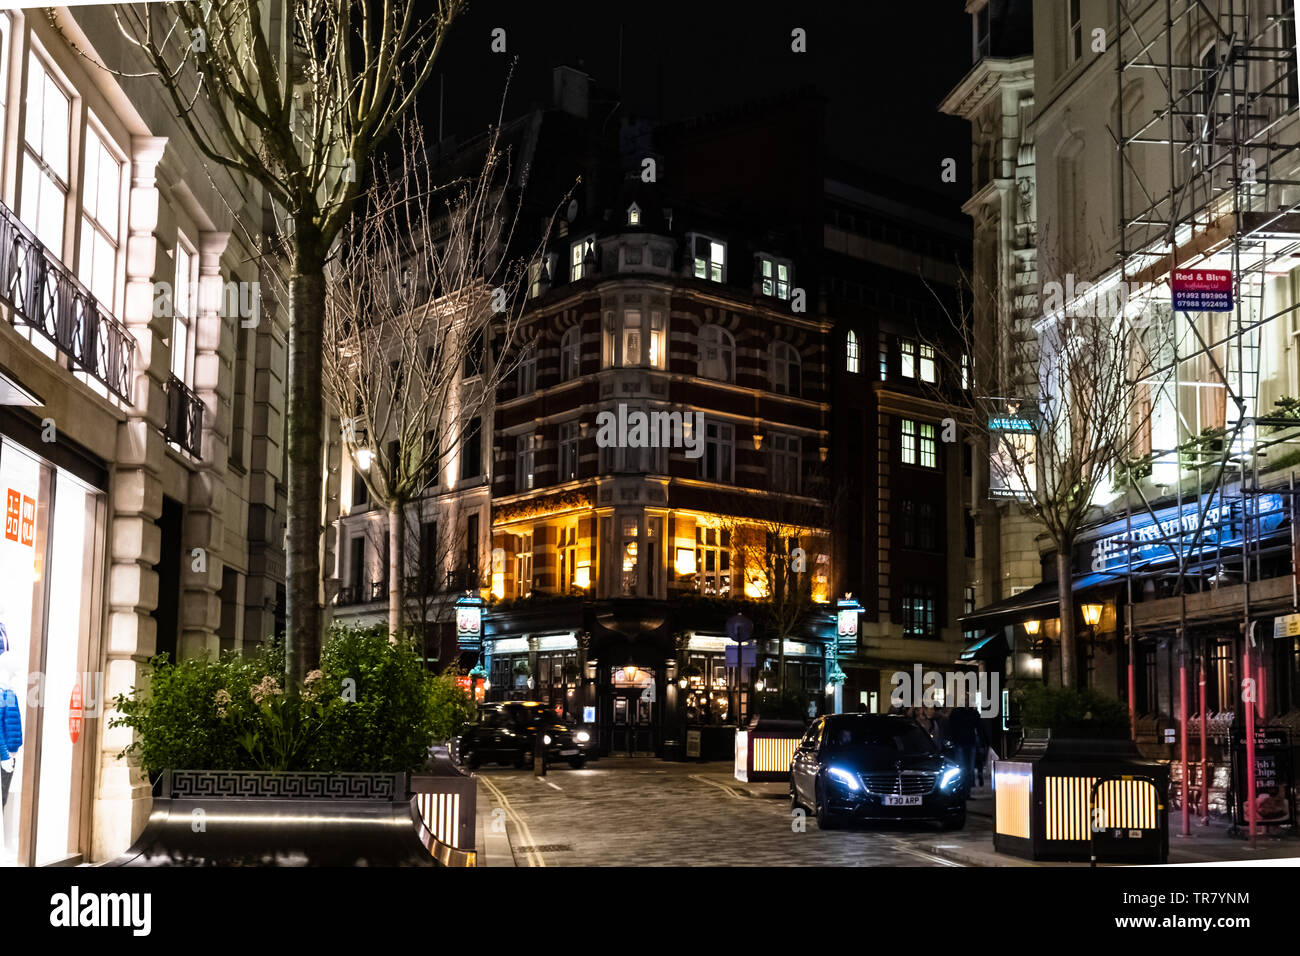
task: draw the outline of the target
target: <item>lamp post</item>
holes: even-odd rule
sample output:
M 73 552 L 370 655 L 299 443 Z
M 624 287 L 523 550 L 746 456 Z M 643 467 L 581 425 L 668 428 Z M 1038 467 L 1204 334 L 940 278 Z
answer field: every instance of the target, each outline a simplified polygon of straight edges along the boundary
M 1096 631 L 1104 609 L 1102 604 L 1083 604 L 1080 608 L 1084 622 L 1088 629 L 1088 654 L 1092 655 L 1095 643 Z

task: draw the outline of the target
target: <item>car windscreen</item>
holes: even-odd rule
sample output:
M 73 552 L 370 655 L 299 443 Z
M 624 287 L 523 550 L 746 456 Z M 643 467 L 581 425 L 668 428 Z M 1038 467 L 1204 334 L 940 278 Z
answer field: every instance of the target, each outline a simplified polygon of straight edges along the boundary
M 905 754 L 927 754 L 936 752 L 936 745 L 931 737 L 918 724 L 904 720 L 890 721 L 850 721 L 830 723 L 825 730 L 826 746 L 831 750 L 867 748 Z

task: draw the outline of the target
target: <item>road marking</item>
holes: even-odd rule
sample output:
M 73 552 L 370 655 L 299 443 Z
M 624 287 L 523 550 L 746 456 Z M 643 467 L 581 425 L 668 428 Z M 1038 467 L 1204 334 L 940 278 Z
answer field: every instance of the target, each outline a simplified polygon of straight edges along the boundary
M 545 781 L 547 785 L 557 791 L 562 791 L 561 787 L 549 781 Z
M 717 788 L 725 792 L 734 798 L 741 799 L 748 799 L 744 794 L 719 782 L 711 780 L 705 777 L 699 775 L 691 774 L 690 778 Z
M 531 848 L 538 845 L 526 823 L 514 810 L 509 801 L 501 790 L 489 781 L 486 777 L 481 774 L 478 778 L 498 800 L 509 819 L 513 821 L 525 840 L 524 845 L 530 849 L 524 853 L 530 867 L 546 867 L 546 862 L 542 855 L 531 850 Z

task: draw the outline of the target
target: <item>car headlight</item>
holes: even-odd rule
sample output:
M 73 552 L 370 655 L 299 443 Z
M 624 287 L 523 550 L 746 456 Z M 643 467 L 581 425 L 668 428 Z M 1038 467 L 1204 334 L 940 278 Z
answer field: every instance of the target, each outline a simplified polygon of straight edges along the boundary
M 575 739 L 580 743 L 587 743 L 590 739 L 590 735 L 586 730 L 581 730 L 575 735 Z
M 957 767 L 951 767 L 942 773 L 939 785 L 941 789 L 947 789 L 955 785 L 961 779 L 961 770 Z
M 552 738 L 548 735 L 544 735 L 543 741 L 545 745 L 550 745 L 552 742 Z
M 860 790 L 860 785 L 856 776 L 848 770 L 838 767 L 830 767 L 827 772 L 830 777 L 850 790 L 855 791 Z

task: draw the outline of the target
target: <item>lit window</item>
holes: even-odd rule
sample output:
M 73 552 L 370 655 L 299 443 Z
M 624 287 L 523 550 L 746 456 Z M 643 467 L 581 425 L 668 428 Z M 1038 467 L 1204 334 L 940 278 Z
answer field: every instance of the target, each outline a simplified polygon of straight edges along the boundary
M 915 343 L 909 340 L 900 339 L 899 345 L 900 351 L 900 373 L 902 377 L 909 378 L 916 378 L 915 361 Z
M 580 369 L 581 337 L 581 327 L 573 326 L 564 332 L 561 342 L 561 381 L 569 381 L 578 377 Z
M 83 215 L 79 269 L 80 278 L 105 308 L 112 312 L 115 300 L 115 283 L 119 237 L 119 203 L 121 184 L 121 166 L 95 130 L 88 128 L 82 203 Z
M 696 526 L 696 590 L 706 595 L 728 596 L 731 590 L 730 545 L 730 531 L 726 529 L 707 528 Z
M 780 260 L 765 256 L 760 256 L 760 268 L 761 290 L 762 294 L 784 300 L 789 299 L 791 288 L 791 267 L 788 261 Z
M 851 373 L 857 373 L 859 370 L 859 347 L 857 337 L 855 331 L 849 331 L 846 340 L 846 370 Z
M 622 593 L 626 595 L 635 595 L 637 591 L 638 537 L 638 518 L 624 518 L 621 522 L 622 533 L 621 564 L 621 571 Z
M 936 635 L 935 591 L 934 586 L 929 584 L 908 583 L 904 585 L 902 604 L 903 632 L 905 637 L 927 637 Z
M 623 366 L 637 366 L 642 364 L 642 341 L 641 314 L 640 310 L 625 310 L 623 317 Z
M 926 468 L 937 468 L 937 452 L 935 426 L 931 423 L 920 423 L 907 419 L 900 419 L 900 459 L 903 464 L 919 465 Z
M 966 391 L 970 386 L 970 358 L 968 354 L 961 355 L 961 388 Z
M 175 275 L 172 298 L 173 320 L 171 367 L 172 374 L 186 384 L 191 384 L 192 363 L 190 354 L 192 349 L 193 289 L 195 283 L 196 257 L 183 240 L 176 248 L 175 261 Z
M 888 349 L 883 335 L 882 335 L 879 348 L 879 377 L 882 382 L 888 379 Z
M 516 443 L 516 492 L 531 489 L 535 486 L 535 458 L 536 436 L 532 434 L 518 436 Z
M 773 347 L 771 378 L 773 391 L 798 397 L 801 393 L 801 363 L 798 351 L 790 344 L 777 342 Z
M 699 376 L 727 382 L 733 381 L 734 367 L 734 340 L 730 333 L 716 325 L 706 325 L 701 330 L 699 336 Z
M 641 211 L 638 205 L 634 202 L 629 207 L 627 211 L 627 221 L 628 225 L 635 226 L 639 225 L 641 221 Z
M 720 283 L 725 281 L 725 266 L 726 248 L 725 244 L 704 236 L 695 235 L 693 239 L 694 277 Z
M 527 597 L 531 595 L 532 585 L 533 555 L 533 537 L 531 533 L 516 536 L 515 573 L 515 597 Z
M 577 524 L 572 524 L 560 529 L 557 544 L 557 550 L 559 558 L 559 574 L 560 592 L 566 593 L 572 590 L 576 585 L 577 557 Z
M 595 269 L 595 255 L 593 238 L 589 237 L 573 243 L 571 247 L 571 281 L 577 281 L 589 275 Z
M 544 286 L 548 286 L 552 280 L 553 268 L 552 264 L 553 258 L 549 255 L 545 255 L 541 260 L 529 264 L 529 298 L 535 298 L 541 295 L 544 290 Z
M 932 345 L 920 344 L 919 349 L 919 367 L 921 380 L 928 383 L 935 383 L 937 379 L 936 372 L 935 351 Z
M 70 100 L 44 68 L 33 51 L 29 61 L 24 147 L 23 181 L 20 217 L 52 254 L 63 259 L 64 218 L 69 187 Z

